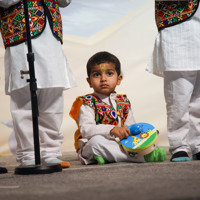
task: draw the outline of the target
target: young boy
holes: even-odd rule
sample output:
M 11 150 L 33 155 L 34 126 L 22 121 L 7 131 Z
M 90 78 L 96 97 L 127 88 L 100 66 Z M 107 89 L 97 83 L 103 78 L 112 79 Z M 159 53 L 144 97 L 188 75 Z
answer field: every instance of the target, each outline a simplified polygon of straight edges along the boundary
M 125 95 L 120 95 L 115 92 L 116 85 L 120 85 L 122 78 L 120 62 L 117 57 L 107 52 L 99 52 L 92 56 L 87 63 L 87 72 L 88 76 L 87 81 L 90 87 L 94 89 L 94 93 L 78 97 L 74 103 L 70 112 L 70 116 L 75 119 L 78 125 L 78 129 L 75 134 L 75 147 L 78 153 L 80 159 L 83 164 L 89 164 L 97 162 L 99 164 L 103 164 L 106 162 L 134 162 L 157 161 L 164 161 L 166 155 L 164 149 L 157 148 L 151 155 L 142 157 L 130 157 L 122 150 L 119 144 L 116 140 L 116 138 L 122 139 L 128 137 L 131 131 L 126 127 L 135 123 L 135 122 L 131 108 L 130 102 Z
M 154 51 L 151 59 L 147 67 L 148 71 L 156 75 L 164 77 L 164 90 L 168 119 L 167 121 L 168 135 L 170 147 L 170 151 L 172 155 L 171 160 L 173 162 L 190 161 L 188 153 L 191 149 L 194 160 L 200 160 L 200 89 L 200 42 L 199 38 L 200 28 L 200 15 L 199 0 L 177 1 L 167 1 L 155 1 L 156 20 L 159 32 L 156 39 Z
M 65 7 L 69 5 L 72 0 L 27 0 L 29 12 L 31 37 L 32 37 L 32 48 L 35 58 L 35 71 L 38 89 L 37 91 L 39 114 L 38 120 L 39 128 L 40 142 L 41 158 L 43 163 L 59 163 L 64 167 L 69 167 L 70 164 L 59 159 L 61 155 L 61 145 L 63 141 L 63 135 L 60 131 L 63 118 L 64 103 L 63 94 L 64 90 L 75 86 L 75 81 L 62 48 L 62 22 L 59 7 Z M 33 138 L 31 102 L 29 84 L 27 81 L 28 76 L 21 80 L 20 71 L 28 71 L 27 54 L 26 31 L 23 0 L 0 0 L 0 23 L 1 33 L 5 47 L 5 82 L 6 94 L 10 95 L 11 103 L 11 111 L 14 129 L 17 141 L 17 153 L 16 151 L 17 160 L 22 166 L 35 165 Z

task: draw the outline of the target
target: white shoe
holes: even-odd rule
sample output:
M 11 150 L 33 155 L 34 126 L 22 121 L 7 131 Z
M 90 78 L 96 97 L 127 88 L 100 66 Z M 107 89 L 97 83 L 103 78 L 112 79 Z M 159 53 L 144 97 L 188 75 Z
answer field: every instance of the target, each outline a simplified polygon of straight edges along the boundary
M 70 163 L 66 161 L 63 161 L 57 158 L 47 158 L 49 159 L 45 159 L 44 162 L 47 164 L 59 164 L 63 167 L 61 168 L 69 168 L 70 167 Z
M 35 165 L 35 160 L 33 159 L 29 160 L 27 160 L 22 162 L 21 165 L 22 166 L 28 166 Z

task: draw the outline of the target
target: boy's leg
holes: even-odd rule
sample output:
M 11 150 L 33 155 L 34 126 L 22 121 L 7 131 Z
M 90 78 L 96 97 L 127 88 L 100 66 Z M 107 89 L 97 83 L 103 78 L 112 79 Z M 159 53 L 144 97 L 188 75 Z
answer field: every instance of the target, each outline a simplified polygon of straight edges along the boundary
M 84 146 L 82 150 L 82 156 L 84 161 L 84 159 L 86 160 L 85 164 L 94 163 L 96 162 L 94 155 L 96 156 L 100 156 L 105 160 L 109 162 L 145 162 L 144 158 L 142 157 L 137 158 L 128 156 L 121 148 L 119 144 L 114 140 L 105 138 L 105 137 L 100 135 L 96 135 L 91 138 L 88 143 Z
M 193 71 L 189 72 L 180 72 L 176 71 L 174 72 L 164 72 L 164 89 L 165 97 L 167 112 L 167 117 L 168 135 L 170 146 L 170 151 L 172 154 L 172 161 L 186 161 L 190 160 L 187 154 L 189 150 L 188 141 L 188 135 L 190 128 L 189 106 L 195 83 L 196 79 L 196 72 Z
M 39 128 L 41 143 L 40 148 L 41 146 L 41 156 L 43 160 L 47 163 L 59 163 L 64 167 L 68 167 L 71 165 L 67 162 L 64 162 L 58 158 L 62 155 L 61 152 L 61 145 L 63 142 L 63 135 L 60 131 L 61 125 L 63 120 L 64 102 L 63 92 L 63 88 L 49 88 L 47 89 L 39 89 L 38 92 L 39 119 Z
M 190 145 L 193 156 L 193 159 L 198 160 L 196 159 L 200 160 L 200 71 L 197 71 L 195 87 L 193 92 L 189 109 L 190 113 L 190 124 L 189 141 L 189 145 Z
M 17 161 L 24 165 L 29 164 L 34 164 L 34 150 L 33 139 L 32 112 L 31 108 L 30 91 L 30 90 L 28 86 L 11 92 L 10 98 L 11 100 L 11 104 L 10 106 L 13 123 L 14 130 L 17 142 L 17 149 L 16 151 Z
M 155 149 L 150 153 L 146 155 L 144 155 L 144 158 L 146 162 L 162 162 L 166 160 L 166 153 L 164 149 L 159 147 L 158 147 Z

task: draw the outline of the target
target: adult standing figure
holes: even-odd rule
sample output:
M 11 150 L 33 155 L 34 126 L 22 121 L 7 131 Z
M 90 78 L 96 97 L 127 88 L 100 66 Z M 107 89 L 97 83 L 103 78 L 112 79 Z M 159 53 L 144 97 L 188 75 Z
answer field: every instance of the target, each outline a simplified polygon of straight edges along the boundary
M 62 24 L 59 7 L 65 7 L 69 5 L 72 0 L 27 0 L 29 12 L 31 37 L 32 37 L 32 48 L 35 58 L 35 73 L 38 88 L 37 92 L 39 115 L 38 119 L 40 140 L 40 146 L 42 162 L 49 164 L 59 163 L 63 167 L 70 167 L 69 163 L 58 159 L 61 155 L 61 145 L 63 141 L 63 134 L 59 131 L 62 123 L 64 106 L 63 91 L 75 86 L 75 81 L 69 66 L 65 55 L 61 45 L 63 41 Z M 25 79 L 21 79 L 20 71 L 28 71 L 27 54 L 26 31 L 24 11 L 23 4 L 23 0 L 0 0 L 0 23 L 1 33 L 5 47 L 5 88 L 6 94 L 10 95 L 11 103 L 11 111 L 17 142 L 17 160 L 22 166 L 35 165 L 33 137 L 31 100 L 29 85 Z
M 190 0 L 180 1 L 166 0 L 164 1 L 155 1 L 155 7 L 156 21 L 159 32 L 156 39 L 153 54 L 150 61 L 147 66 L 147 71 L 164 78 L 164 90 L 167 113 L 167 128 L 171 155 L 172 153 L 171 161 L 176 162 L 191 160 L 187 153 L 191 150 L 193 160 L 200 160 L 200 79 L 200 41 L 199 37 L 200 31 L 200 13 L 199 0 Z

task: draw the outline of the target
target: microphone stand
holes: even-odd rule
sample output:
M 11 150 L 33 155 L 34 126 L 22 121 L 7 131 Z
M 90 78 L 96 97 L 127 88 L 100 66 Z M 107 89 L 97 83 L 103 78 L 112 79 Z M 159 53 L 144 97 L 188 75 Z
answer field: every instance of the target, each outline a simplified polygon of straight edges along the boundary
M 34 63 L 34 54 L 32 51 L 32 47 L 30 30 L 29 17 L 28 9 L 27 0 L 23 0 L 24 9 L 25 15 L 26 30 L 27 40 L 27 45 L 28 51 L 27 56 L 27 60 L 29 64 L 29 71 L 22 71 L 20 72 L 23 79 L 23 74 L 29 74 L 31 79 L 27 79 L 27 83 L 28 81 L 30 85 L 31 100 L 32 112 L 33 132 L 34 143 L 35 161 L 35 165 L 25 166 L 20 166 L 16 168 L 15 169 L 15 174 L 44 174 L 63 171 L 62 170 L 62 168 L 60 164 L 43 165 L 44 166 L 41 165 L 40 152 L 39 133 L 38 122 L 38 118 L 39 114 L 38 107 L 37 92 L 36 94 L 37 89 L 37 85 L 35 76 Z

